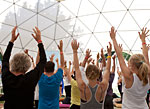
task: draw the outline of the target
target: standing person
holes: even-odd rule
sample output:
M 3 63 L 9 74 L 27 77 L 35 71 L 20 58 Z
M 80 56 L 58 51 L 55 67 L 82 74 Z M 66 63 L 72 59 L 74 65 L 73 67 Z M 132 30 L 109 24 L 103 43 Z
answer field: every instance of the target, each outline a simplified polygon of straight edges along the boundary
M 107 92 L 104 104 L 104 109 L 114 109 L 113 102 L 113 96 L 112 98 L 113 92 L 112 85 L 115 75 L 115 60 L 116 56 L 115 55 L 111 58 L 113 59 L 113 64 L 111 74 L 110 72 L 109 85 L 107 91 Z
M 76 73 L 76 77 L 78 86 L 80 91 L 81 105 L 81 109 L 102 109 L 103 103 L 105 96 L 105 95 L 107 88 L 110 74 L 111 58 L 111 45 L 109 42 L 110 47 L 107 46 L 108 55 L 107 59 L 108 58 L 107 64 L 104 76 L 103 75 L 103 80 L 98 85 L 97 83 L 97 79 L 98 79 L 100 74 L 99 72 L 99 68 L 95 65 L 88 65 L 86 69 L 86 76 L 89 81 L 90 82 L 86 85 L 82 79 L 81 74 L 81 72 L 79 68 L 79 63 L 77 53 L 77 51 L 79 47 L 79 45 L 76 40 L 73 40 L 71 44 L 72 44 L 73 53 L 75 69 Z
M 33 33 L 32 35 L 34 38 L 38 43 L 38 45 L 40 53 L 40 60 L 36 67 L 32 70 L 28 72 L 27 72 L 31 65 L 30 58 L 24 53 L 19 53 L 15 54 L 9 64 L 9 61 L 10 57 L 13 46 L 13 44 L 18 37 L 19 36 L 19 32 L 16 36 L 16 31 L 17 27 L 14 27 L 13 31 L 12 29 L 12 37 L 10 41 L 4 54 L 3 60 L 2 63 L 2 77 L 3 89 L 5 97 L 5 101 L 4 108 L 7 109 L 33 109 L 34 93 L 35 87 L 41 75 L 44 70 L 44 68 L 46 61 L 46 57 L 43 45 L 41 39 L 41 33 L 40 31 L 36 26 L 34 30 L 35 36 Z
M 116 32 L 113 26 L 111 29 L 110 36 L 113 42 L 115 50 L 119 60 L 119 62 L 121 69 L 122 76 L 124 77 L 124 82 L 125 84 L 123 94 L 124 92 L 123 96 L 122 109 L 148 109 L 148 106 L 145 99 L 147 94 L 148 89 L 150 88 L 149 83 L 148 73 L 150 75 L 149 67 L 148 50 L 147 51 L 146 46 L 145 37 L 148 35 L 146 34 L 150 31 L 146 31 L 146 29 L 143 29 L 141 35 L 139 32 L 140 37 L 142 41 L 143 49 L 142 48 L 144 56 L 141 54 L 135 54 L 131 56 L 128 62 L 128 66 L 126 66 L 121 50 L 117 43 L 116 36 Z
M 63 42 L 61 39 L 60 44 L 58 47 L 60 51 L 60 63 L 61 63 L 56 73 L 54 73 L 54 70 L 55 66 L 54 62 L 50 61 L 47 62 L 44 69 L 45 72 L 42 75 L 39 81 L 39 102 L 38 109 L 59 109 L 59 90 L 60 84 L 62 80 L 63 76 L 64 59 L 63 50 Z

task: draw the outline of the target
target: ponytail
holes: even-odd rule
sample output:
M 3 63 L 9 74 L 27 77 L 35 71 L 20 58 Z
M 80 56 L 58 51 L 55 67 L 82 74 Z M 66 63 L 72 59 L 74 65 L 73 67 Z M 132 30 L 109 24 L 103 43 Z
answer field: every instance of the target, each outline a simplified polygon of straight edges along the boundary
M 98 67 L 94 65 L 88 65 L 86 69 L 86 73 L 85 71 L 87 78 L 90 78 L 88 79 L 93 80 L 99 77 L 100 73 L 100 71 Z
M 139 74 L 138 75 L 140 79 L 143 83 L 143 87 L 144 86 L 148 83 L 148 65 L 144 62 L 142 62 L 139 69 Z
M 133 65 L 138 69 L 138 74 L 137 75 L 142 82 L 143 82 L 143 86 L 145 86 L 148 82 L 148 66 L 145 62 L 145 59 L 143 55 L 141 54 L 135 54 L 131 56 L 129 60 L 132 64 Z

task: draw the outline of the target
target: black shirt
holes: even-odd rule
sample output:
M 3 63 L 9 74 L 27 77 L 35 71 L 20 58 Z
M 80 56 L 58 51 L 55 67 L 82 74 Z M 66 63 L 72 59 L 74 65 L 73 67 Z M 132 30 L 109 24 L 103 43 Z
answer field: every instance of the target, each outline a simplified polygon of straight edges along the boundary
M 35 68 L 24 75 L 15 76 L 15 75 L 10 72 L 9 67 L 9 63 L 10 55 L 12 50 L 13 44 L 14 43 L 10 42 L 9 43 L 3 57 L 2 66 L 2 79 L 3 89 L 5 97 L 5 101 L 4 108 L 7 109 L 33 109 L 34 93 L 35 88 L 39 79 L 41 75 L 44 71 L 44 67 L 46 63 L 46 56 L 43 45 L 42 43 L 38 44 L 39 49 L 40 53 L 40 60 L 36 67 Z

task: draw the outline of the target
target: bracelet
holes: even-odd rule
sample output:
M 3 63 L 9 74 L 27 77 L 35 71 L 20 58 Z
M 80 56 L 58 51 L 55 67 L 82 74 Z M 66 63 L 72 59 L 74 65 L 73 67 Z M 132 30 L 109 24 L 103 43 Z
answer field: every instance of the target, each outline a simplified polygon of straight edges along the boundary
M 60 52 L 61 56 L 63 53 L 64 52 Z
M 39 40 L 36 42 L 41 43 L 42 43 L 42 40 Z
M 146 45 L 146 43 L 142 43 L 142 45 Z
M 107 56 L 107 60 L 109 58 L 111 58 L 111 56 Z

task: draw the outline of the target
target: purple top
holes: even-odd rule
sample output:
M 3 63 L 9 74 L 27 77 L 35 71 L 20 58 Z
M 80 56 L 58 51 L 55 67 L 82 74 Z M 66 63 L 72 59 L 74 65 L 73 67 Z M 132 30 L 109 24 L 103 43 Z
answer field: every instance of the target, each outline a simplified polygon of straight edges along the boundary
M 112 74 L 110 74 L 109 83 L 109 85 L 107 91 L 107 95 L 108 95 L 112 96 L 113 92 L 112 85 L 115 75 L 114 73 Z

